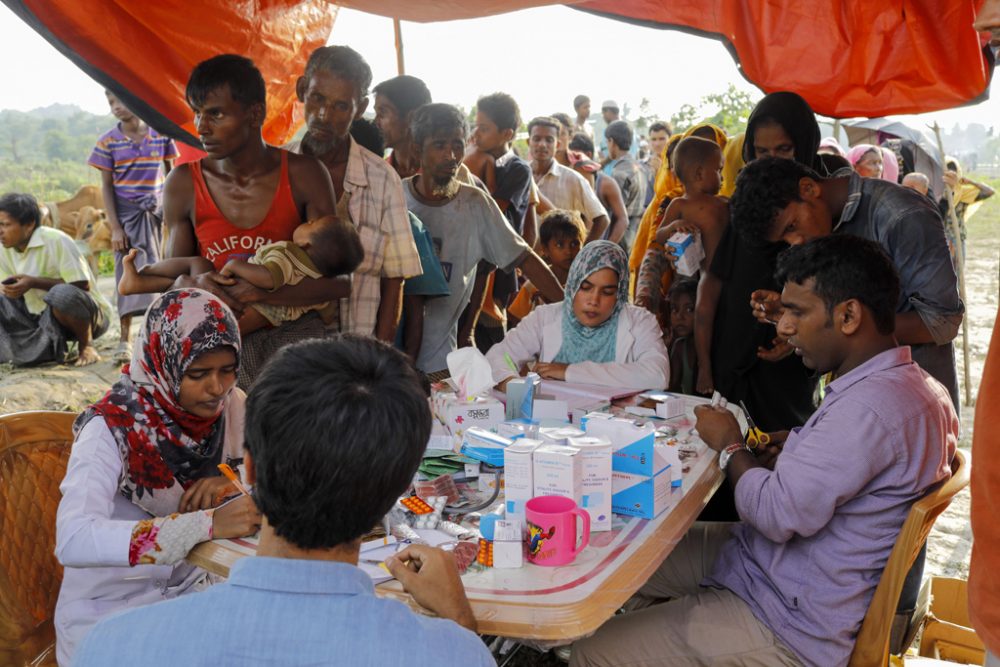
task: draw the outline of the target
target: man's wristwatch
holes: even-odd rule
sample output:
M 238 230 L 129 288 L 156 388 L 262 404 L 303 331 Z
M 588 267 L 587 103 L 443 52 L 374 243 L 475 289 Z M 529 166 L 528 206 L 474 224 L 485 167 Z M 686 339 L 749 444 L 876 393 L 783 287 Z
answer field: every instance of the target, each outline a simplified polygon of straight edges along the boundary
M 719 466 L 721 470 L 725 471 L 733 455 L 739 451 L 744 450 L 752 455 L 753 453 L 745 442 L 737 442 L 728 446 L 720 452 L 719 462 Z

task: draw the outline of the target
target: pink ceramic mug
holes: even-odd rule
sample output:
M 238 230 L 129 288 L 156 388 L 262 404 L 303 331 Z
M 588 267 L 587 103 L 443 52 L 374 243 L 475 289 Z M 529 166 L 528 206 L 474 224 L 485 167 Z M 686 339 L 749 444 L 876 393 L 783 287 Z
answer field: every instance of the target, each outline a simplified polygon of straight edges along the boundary
M 535 564 L 545 566 L 559 566 L 571 563 L 575 558 L 589 543 L 590 517 L 586 511 L 579 509 L 572 499 L 560 496 L 540 496 L 527 501 L 525 507 L 525 513 L 529 530 L 528 543 L 528 560 Z M 582 530 L 577 530 L 577 516 L 582 520 Z M 578 536 L 580 544 L 577 548 Z

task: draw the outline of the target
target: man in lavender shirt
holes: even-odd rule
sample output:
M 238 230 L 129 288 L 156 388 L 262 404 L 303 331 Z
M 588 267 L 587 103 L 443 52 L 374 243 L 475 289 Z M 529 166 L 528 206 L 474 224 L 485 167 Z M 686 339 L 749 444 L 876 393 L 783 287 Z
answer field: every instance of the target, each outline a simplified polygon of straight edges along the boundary
M 779 333 L 788 338 L 807 367 L 838 378 L 827 386 L 823 404 L 802 428 L 772 435 L 771 445 L 762 451 L 749 451 L 734 416 L 725 410 L 704 406 L 697 409 L 697 429 L 704 441 L 721 453 L 720 462 L 734 488 L 741 523 L 733 524 L 696 524 L 629 605 L 642 610 L 614 617 L 593 636 L 573 645 L 571 665 L 846 665 L 871 598 L 911 504 L 949 476 L 959 425 L 947 390 L 912 361 L 909 348 L 897 345 L 892 331 L 900 281 L 892 263 L 876 243 L 848 235 L 824 237 L 787 250 L 779 257 L 777 282 L 784 285 Z

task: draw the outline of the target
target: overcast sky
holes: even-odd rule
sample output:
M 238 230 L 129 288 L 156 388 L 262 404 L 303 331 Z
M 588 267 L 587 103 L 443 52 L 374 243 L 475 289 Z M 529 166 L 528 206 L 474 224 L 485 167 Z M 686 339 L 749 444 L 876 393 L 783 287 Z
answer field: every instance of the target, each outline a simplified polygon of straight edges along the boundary
M 720 42 L 678 32 L 639 27 L 559 6 L 551 6 L 480 19 L 430 24 L 402 23 L 407 72 L 425 79 L 436 101 L 455 103 L 470 108 L 478 97 L 501 89 L 517 98 L 525 118 L 561 110 L 572 113 L 572 98 L 581 92 L 590 95 L 596 109 L 602 100 L 611 98 L 637 109 L 642 97 L 650 99 L 653 112 L 667 119 L 684 103 L 696 104 L 703 95 L 726 90 L 730 82 L 758 98 L 763 94 L 744 79 Z M 0 4 L 0 109 L 28 110 L 56 102 L 71 103 L 100 114 L 107 109 L 101 88 Z M 375 83 L 397 74 L 391 19 L 341 9 L 329 42 L 346 43 L 360 51 L 372 66 Z M 989 127 L 1000 120 L 1000 98 L 974 106 L 903 118 L 914 124 L 928 124 L 936 120 L 944 127 L 979 122 Z M 698 70 L 679 67 L 653 67 L 653 59 L 663 63 L 699 62 Z M 621 57 L 627 48 L 650 57 L 650 67 L 643 67 L 638 57 Z M 601 57 L 602 45 L 608 45 L 615 57 Z M 484 51 L 483 44 L 499 44 L 493 51 Z M 701 75 L 709 70 L 714 76 Z

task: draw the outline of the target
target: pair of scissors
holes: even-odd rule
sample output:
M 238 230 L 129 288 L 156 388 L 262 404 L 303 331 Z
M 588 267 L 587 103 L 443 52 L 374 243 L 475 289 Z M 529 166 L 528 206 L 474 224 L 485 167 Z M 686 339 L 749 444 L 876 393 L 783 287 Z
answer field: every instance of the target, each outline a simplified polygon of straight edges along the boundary
M 756 449 L 759 447 L 768 445 L 770 442 L 770 437 L 767 433 L 762 431 L 757 427 L 743 401 L 739 402 L 747 421 L 748 427 L 748 431 L 746 437 L 746 444 L 752 449 Z

